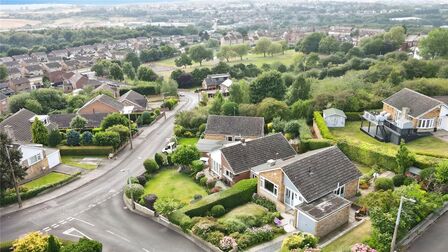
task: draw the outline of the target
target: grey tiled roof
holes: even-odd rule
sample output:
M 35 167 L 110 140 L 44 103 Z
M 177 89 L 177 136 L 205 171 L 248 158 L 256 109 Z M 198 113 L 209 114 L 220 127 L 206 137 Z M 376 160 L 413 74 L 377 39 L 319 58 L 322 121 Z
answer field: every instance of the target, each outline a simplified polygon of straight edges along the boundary
M 257 166 L 266 162 L 271 159 L 282 159 L 296 155 L 295 151 L 281 133 L 278 133 L 242 143 L 237 144 L 222 148 L 221 151 L 223 155 L 231 167 L 232 171 L 236 174 L 248 171 L 253 167 Z
M 71 113 L 69 114 L 55 114 L 49 115 L 50 122 L 55 124 L 60 128 L 64 129 L 66 128 L 70 128 L 70 126 L 71 120 L 78 114 Z M 80 115 L 87 120 L 86 128 L 94 128 L 99 127 L 103 118 L 107 116 L 109 114 L 107 113 L 96 113 L 92 114 L 86 114 Z
M 87 102 L 82 108 L 83 108 L 95 102 L 96 101 L 98 101 L 107 105 L 117 110 L 117 111 L 121 111 L 123 108 L 125 106 L 113 98 L 107 95 L 103 94 L 102 94 L 100 95 L 99 95 Z
M 400 110 L 404 107 L 410 108 L 409 115 L 413 117 L 417 117 L 443 103 L 440 101 L 407 88 L 405 88 L 387 98 L 383 102 L 396 108 Z
M 351 202 L 341 197 L 331 193 L 324 197 L 320 198 L 320 199 L 309 204 L 303 203 L 295 207 L 304 212 L 315 219 L 315 220 L 319 220 L 331 214 L 336 212 L 343 207 L 351 204 Z
M 126 100 L 130 101 L 135 104 L 145 109 L 147 105 L 147 101 L 146 97 L 135 91 L 131 90 L 129 90 L 129 91 L 122 95 L 118 100 L 120 102 L 122 102 Z
M 357 168 L 340 149 L 333 145 L 332 147 L 324 148 L 312 151 L 299 155 L 290 163 L 282 167 L 282 169 L 286 175 L 297 188 L 309 203 L 320 198 L 336 189 L 338 185 L 343 185 L 355 179 L 358 179 L 361 175 Z
M 262 137 L 264 134 L 264 117 L 255 117 L 233 116 L 209 115 L 207 121 L 207 126 L 206 124 L 205 134 L 217 134 L 234 135 L 238 136 L 240 135 L 244 137 L 249 136 Z
M 5 126 L 10 125 L 14 135 L 15 141 L 20 142 L 26 143 L 30 143 L 32 140 L 31 126 L 31 122 L 28 120 L 37 114 L 23 108 L 0 123 L 0 131 L 5 132 Z

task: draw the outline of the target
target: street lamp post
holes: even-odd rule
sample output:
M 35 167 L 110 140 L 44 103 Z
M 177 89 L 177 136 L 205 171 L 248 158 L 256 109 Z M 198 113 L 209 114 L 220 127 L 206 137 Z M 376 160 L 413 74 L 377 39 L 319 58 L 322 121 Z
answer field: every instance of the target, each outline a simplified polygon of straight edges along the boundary
M 131 182 L 130 170 L 128 169 L 123 169 L 119 171 L 124 172 L 126 171 L 127 173 L 128 180 L 127 178 L 128 183 L 128 187 L 130 188 L 132 183 Z M 131 196 L 132 208 L 135 209 L 134 199 L 132 191 L 131 192 Z
M 131 122 L 130 115 L 132 112 L 134 108 L 134 106 L 125 106 L 123 109 L 123 113 L 128 115 L 128 120 L 129 126 L 128 124 L 129 130 L 129 134 L 130 148 L 133 149 L 132 136 Z
M 406 200 L 413 203 L 417 202 L 413 199 L 410 199 L 403 196 L 401 196 L 400 201 L 399 207 L 396 220 L 394 231 L 391 244 L 390 252 L 394 252 L 395 246 L 395 242 L 398 230 L 400 220 L 400 216 L 402 211 L 403 206 L 403 202 Z
M 11 162 L 9 150 L 8 148 L 13 146 L 12 145 L 5 145 L 6 152 L 8 160 L 10 167 L 13 180 L 16 193 L 17 197 L 18 205 L 20 209 L 22 207 L 22 203 L 21 198 L 17 181 L 15 175 L 13 167 Z

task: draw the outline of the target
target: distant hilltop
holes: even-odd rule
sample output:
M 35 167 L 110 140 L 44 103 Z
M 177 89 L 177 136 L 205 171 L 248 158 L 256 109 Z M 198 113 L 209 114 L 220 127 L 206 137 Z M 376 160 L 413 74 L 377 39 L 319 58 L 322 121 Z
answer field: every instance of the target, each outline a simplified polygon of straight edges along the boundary
M 141 3 L 174 2 L 177 0 L 97 0 L 93 1 L 89 0 L 1 0 L 1 5 L 18 5 L 41 4 L 76 4 L 103 5 L 124 4 Z

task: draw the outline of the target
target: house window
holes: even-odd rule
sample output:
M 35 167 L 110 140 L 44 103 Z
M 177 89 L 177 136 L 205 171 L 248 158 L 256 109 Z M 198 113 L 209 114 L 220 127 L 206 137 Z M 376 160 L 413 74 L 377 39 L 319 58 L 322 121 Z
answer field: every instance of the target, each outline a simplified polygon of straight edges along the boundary
M 272 194 L 276 197 L 277 197 L 278 190 L 278 186 L 277 185 L 262 177 L 260 177 L 261 181 L 262 188 Z
M 227 141 L 233 141 L 233 137 L 231 136 L 226 136 Z
M 231 179 L 232 177 L 233 179 L 233 172 L 232 174 L 229 170 L 225 170 L 225 176 Z
M 29 165 L 32 165 L 36 163 L 42 159 L 41 156 L 41 154 L 39 153 L 29 158 Z
M 235 136 L 234 141 L 241 141 L 241 137 L 239 136 Z
M 433 119 L 420 119 L 418 122 L 418 128 L 428 129 L 429 128 L 434 128 L 434 124 L 435 120 Z
M 344 196 L 345 186 L 346 185 L 341 185 L 343 186 L 339 186 L 335 191 L 334 189 L 334 194 L 338 195 L 342 197 Z

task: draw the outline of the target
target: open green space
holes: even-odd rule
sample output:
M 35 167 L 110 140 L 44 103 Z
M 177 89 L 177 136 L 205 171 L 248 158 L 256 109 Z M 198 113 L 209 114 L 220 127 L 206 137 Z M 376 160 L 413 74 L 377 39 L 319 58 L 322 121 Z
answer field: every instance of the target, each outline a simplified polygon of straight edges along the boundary
M 196 145 L 199 139 L 200 138 L 185 138 L 181 137 L 183 138 L 178 138 L 177 141 L 178 141 L 178 145 Z
M 62 156 L 61 159 L 62 163 L 67 165 L 82 168 L 88 170 L 92 170 L 97 168 L 97 166 L 96 164 L 84 163 L 82 161 L 83 158 L 89 158 L 90 157 L 79 156 Z M 91 159 L 92 158 L 105 158 L 102 156 L 90 156 Z
M 241 216 L 248 216 L 248 215 L 260 217 L 264 215 L 268 210 L 262 206 L 259 205 L 254 203 L 247 203 L 247 204 L 237 207 L 233 209 L 220 218 L 222 219 L 226 219 L 237 218 Z
M 357 243 L 361 243 L 370 236 L 371 232 L 371 224 L 370 220 L 368 220 L 358 226 L 339 238 L 329 244 L 322 249 L 322 252 L 341 252 L 350 251 L 351 247 L 355 244 Z
M 155 194 L 159 198 L 173 198 L 181 201 L 185 203 L 190 203 L 193 199 L 194 195 L 198 195 L 197 194 L 205 196 L 207 193 L 205 189 L 196 183 L 187 175 L 180 173 L 175 169 L 164 169 L 158 173 L 151 179 L 146 183 L 145 188 L 145 194 Z
M 330 129 L 332 133 L 335 137 L 344 138 L 354 141 L 360 141 L 365 142 L 386 148 L 394 150 L 398 150 L 398 145 L 387 143 L 381 142 L 368 135 L 360 130 L 361 121 L 347 121 L 344 128 L 332 128 Z M 440 139 L 433 136 L 427 136 L 409 142 L 407 145 L 410 150 L 417 154 L 424 155 L 435 155 L 446 156 L 448 159 L 448 143 L 443 141 Z
M 38 188 L 46 185 L 53 184 L 57 183 L 71 176 L 65 174 L 54 172 L 52 172 L 39 178 L 26 183 L 20 186 L 26 188 L 29 190 L 36 188 Z

